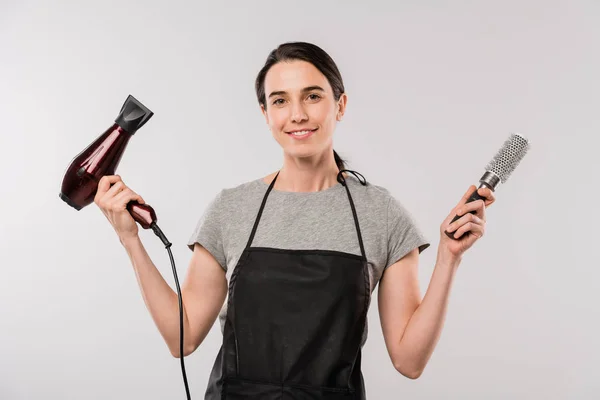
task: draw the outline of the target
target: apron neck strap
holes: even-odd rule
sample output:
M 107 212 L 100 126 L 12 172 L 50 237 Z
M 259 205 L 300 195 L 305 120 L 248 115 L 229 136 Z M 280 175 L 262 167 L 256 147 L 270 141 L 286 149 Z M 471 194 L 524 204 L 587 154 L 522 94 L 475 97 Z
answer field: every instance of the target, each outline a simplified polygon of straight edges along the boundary
M 275 182 L 280 172 L 281 171 L 278 171 L 275 177 L 270 184 L 264 196 L 257 216 L 250 236 L 248 242 L 246 246 L 246 249 L 250 247 L 253 240 L 261 217 L 269 194 L 272 190 Z
M 349 172 L 355 175 L 363 186 L 367 186 L 367 182 L 363 175 L 358 172 L 345 169 L 338 171 L 337 180 L 345 187 L 351 208 L 357 232 L 362 257 L 366 262 L 366 255 L 365 251 L 358 219 L 354 203 L 349 189 L 346 180 L 343 176 L 343 172 Z M 264 196 L 249 239 L 246 247 L 249 248 L 252 243 L 268 197 L 274 186 L 276 180 L 280 172 L 279 170 L 270 184 Z
M 362 258 L 366 261 L 366 255 L 363 242 L 359 223 L 353 200 L 345 178 L 343 176 L 343 172 L 349 172 L 355 175 L 363 186 L 367 186 L 367 182 L 363 175 L 358 172 L 346 169 L 342 169 L 338 174 L 337 179 L 346 189 L 348 197 L 352 211 L 356 229 L 357 231 L 358 239 L 361 251 Z

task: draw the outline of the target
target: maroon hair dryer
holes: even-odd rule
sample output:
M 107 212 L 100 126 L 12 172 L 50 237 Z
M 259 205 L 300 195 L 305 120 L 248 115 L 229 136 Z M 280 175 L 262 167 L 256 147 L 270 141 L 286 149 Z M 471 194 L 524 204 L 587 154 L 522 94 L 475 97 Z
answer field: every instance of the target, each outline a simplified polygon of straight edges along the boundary
M 112 126 L 98 137 L 72 160 L 64 175 L 59 196 L 62 200 L 75 209 L 80 210 L 93 202 L 101 178 L 106 175 L 113 175 L 120 161 L 130 139 L 154 114 L 130 94 L 126 100 Z M 183 309 L 181 291 L 171 250 L 171 244 L 157 225 L 156 213 L 152 207 L 146 204 L 140 204 L 136 201 L 130 201 L 126 206 L 133 219 L 145 229 L 151 228 L 164 244 L 169 254 L 175 280 L 179 303 L 180 335 L 180 360 L 187 398 L 191 400 L 184 363 L 183 350 L 184 337 L 183 322 Z
M 73 159 L 64 176 L 60 193 L 60 198 L 75 209 L 80 210 L 93 202 L 100 178 L 106 175 L 113 175 L 131 138 L 154 114 L 130 94 L 126 100 L 112 126 L 97 138 Z M 146 204 L 140 204 L 136 201 L 131 201 L 126 207 L 134 219 L 145 229 L 153 228 L 157 220 L 155 212 L 152 207 Z

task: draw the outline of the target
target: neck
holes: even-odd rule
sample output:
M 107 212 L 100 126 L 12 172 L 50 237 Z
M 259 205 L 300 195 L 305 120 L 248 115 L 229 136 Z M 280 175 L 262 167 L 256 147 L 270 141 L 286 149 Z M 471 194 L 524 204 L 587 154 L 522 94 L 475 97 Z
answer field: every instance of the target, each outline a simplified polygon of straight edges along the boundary
M 282 191 L 299 192 L 313 192 L 325 190 L 337 184 L 337 176 L 340 169 L 336 166 L 332 148 L 330 150 L 321 155 L 307 158 L 296 158 L 288 155 L 284 155 L 284 162 L 274 186 L 274 189 Z

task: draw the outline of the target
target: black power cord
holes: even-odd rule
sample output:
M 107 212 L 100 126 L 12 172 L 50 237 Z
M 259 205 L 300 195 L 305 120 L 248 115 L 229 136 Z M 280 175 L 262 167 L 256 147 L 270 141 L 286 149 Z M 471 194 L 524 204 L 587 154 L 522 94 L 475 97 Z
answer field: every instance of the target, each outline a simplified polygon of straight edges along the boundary
M 170 259 L 177 291 L 179 307 L 180 327 L 180 360 L 184 384 L 186 392 L 187 400 L 191 400 L 191 398 L 185 369 L 184 358 L 184 346 L 183 310 L 182 297 L 173 255 L 170 248 L 172 244 L 171 244 L 155 222 L 150 226 L 156 235 L 160 238 L 168 252 Z

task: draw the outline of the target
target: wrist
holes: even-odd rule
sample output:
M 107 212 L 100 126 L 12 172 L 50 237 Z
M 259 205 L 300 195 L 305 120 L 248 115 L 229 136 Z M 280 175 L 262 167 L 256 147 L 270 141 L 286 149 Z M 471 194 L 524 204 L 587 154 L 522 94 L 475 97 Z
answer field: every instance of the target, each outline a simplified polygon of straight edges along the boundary
M 135 235 L 131 236 L 125 236 L 123 237 L 119 236 L 120 243 L 126 248 L 138 242 L 139 242 L 140 239 L 138 235 Z
M 458 256 L 454 254 L 439 248 L 437 255 L 437 264 L 441 264 L 450 268 L 456 268 L 460 264 L 462 260 L 462 256 Z

